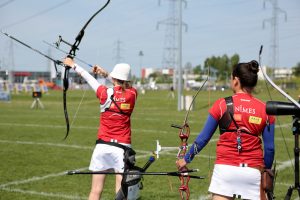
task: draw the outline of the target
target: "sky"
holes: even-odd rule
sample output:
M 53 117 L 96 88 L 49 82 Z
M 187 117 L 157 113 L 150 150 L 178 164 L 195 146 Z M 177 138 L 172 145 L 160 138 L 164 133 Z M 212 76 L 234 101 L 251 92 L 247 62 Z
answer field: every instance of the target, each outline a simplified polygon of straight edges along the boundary
M 270 20 L 273 16 L 273 4 L 276 0 L 184 0 L 182 14 L 182 20 L 184 24 L 182 35 L 182 66 L 190 63 L 194 66 L 204 63 L 205 59 L 212 56 L 218 56 L 239 54 L 241 62 L 247 62 L 251 60 L 258 60 L 259 49 L 262 44 L 264 48 L 261 58 L 262 65 L 272 65 L 272 58 L 273 30 Z M 163 58 L 166 53 L 166 43 L 173 40 L 167 39 L 167 26 L 161 23 L 170 17 L 170 5 L 175 0 L 111 0 L 109 5 L 93 19 L 86 29 L 84 36 L 77 52 L 77 57 L 88 63 L 100 65 L 110 72 L 117 61 L 129 63 L 132 67 L 133 74 L 139 76 L 141 68 L 146 67 L 162 68 L 163 64 Z M 104 4 L 106 0 L 26 0 L 0 0 L 0 30 L 13 36 L 33 47 L 51 56 L 55 59 L 60 60 L 66 55 L 44 42 L 53 43 L 57 41 L 59 34 L 68 42 L 73 43 L 79 31 L 90 17 Z M 300 62 L 300 0 L 278 0 L 277 17 L 278 41 L 277 66 L 290 68 Z M 21 71 L 45 71 L 49 69 L 49 63 L 45 58 L 25 47 L 0 34 L 0 70 L 10 69 Z M 68 52 L 70 47 L 63 44 L 59 47 Z M 87 65 L 77 61 L 83 68 L 90 69 Z M 138 55 L 141 50 L 144 56 Z

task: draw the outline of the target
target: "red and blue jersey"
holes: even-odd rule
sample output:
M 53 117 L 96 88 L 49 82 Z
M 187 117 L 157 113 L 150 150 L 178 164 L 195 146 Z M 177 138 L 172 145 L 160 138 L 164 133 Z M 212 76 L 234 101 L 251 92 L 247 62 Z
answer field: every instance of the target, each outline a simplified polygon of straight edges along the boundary
M 225 164 L 237 166 L 241 164 L 246 164 L 249 166 L 259 166 L 264 167 L 264 156 L 262 148 L 261 134 L 268 125 L 274 124 L 275 118 L 266 114 L 266 107 L 265 103 L 256 98 L 249 94 L 243 93 L 237 93 L 232 96 L 233 100 L 233 105 L 234 109 L 233 117 L 239 127 L 247 131 L 251 134 L 245 133 L 241 133 L 242 151 L 240 152 L 237 151 L 237 132 L 229 131 L 224 133 L 220 135 L 217 143 L 216 154 L 216 164 Z M 209 111 L 210 115 L 217 121 L 219 121 L 227 109 L 227 106 L 224 98 L 222 98 L 217 100 Z M 233 130 L 237 128 L 233 121 L 229 124 L 228 130 Z

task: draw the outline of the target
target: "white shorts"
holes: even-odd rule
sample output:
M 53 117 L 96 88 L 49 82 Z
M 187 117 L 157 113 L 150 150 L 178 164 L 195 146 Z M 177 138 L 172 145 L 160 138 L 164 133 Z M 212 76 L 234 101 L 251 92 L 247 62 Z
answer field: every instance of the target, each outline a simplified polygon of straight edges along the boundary
M 114 169 L 115 172 L 123 172 L 124 170 L 124 160 L 123 162 L 124 156 L 124 150 L 121 148 L 115 146 L 104 144 L 96 144 L 95 148 L 94 149 L 90 163 L 89 170 L 94 171 L 101 171 L 110 169 Z
M 249 167 L 240 167 L 227 165 L 217 164 L 214 167 L 213 175 L 212 176 L 211 183 L 209 187 L 209 192 L 225 196 L 232 197 L 238 197 L 244 199 L 256 200 L 260 199 L 260 192 L 261 172 L 257 169 Z

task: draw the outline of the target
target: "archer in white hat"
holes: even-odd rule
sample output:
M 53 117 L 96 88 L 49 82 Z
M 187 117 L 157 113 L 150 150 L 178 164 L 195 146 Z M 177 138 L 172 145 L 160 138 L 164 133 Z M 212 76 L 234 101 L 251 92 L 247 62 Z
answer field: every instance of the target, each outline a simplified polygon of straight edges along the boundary
M 104 85 L 99 84 L 97 80 L 85 70 L 79 66 L 70 58 L 66 58 L 63 63 L 72 68 L 81 76 L 85 79 L 95 92 L 100 104 L 100 122 L 97 134 L 97 139 L 95 148 L 90 163 L 89 170 L 94 171 L 105 171 L 112 170 L 115 172 L 123 172 L 127 165 L 126 156 L 124 159 L 124 151 L 133 151 L 131 148 L 131 123 L 130 118 L 134 108 L 137 97 L 137 90 L 130 85 L 130 65 L 125 63 L 116 64 L 109 76 L 104 69 L 97 65 L 93 66 L 93 72 L 106 78 L 110 78 L 114 86 L 110 88 Z M 93 174 L 91 191 L 89 196 L 89 200 L 100 199 L 103 189 L 106 175 L 102 174 Z M 116 184 L 115 191 L 119 194 L 121 190 L 122 175 L 116 175 Z M 123 191 L 127 195 L 127 191 Z

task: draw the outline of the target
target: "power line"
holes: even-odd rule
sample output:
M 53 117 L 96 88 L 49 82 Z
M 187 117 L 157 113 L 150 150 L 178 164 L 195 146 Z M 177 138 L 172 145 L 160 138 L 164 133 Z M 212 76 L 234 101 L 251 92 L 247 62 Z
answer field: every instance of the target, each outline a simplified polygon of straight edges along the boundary
M 25 18 L 12 23 L 4 26 L 0 28 L 1 29 L 5 29 L 13 26 L 18 25 L 25 22 L 30 20 L 36 17 L 46 14 L 46 13 L 55 9 L 62 6 L 67 3 L 71 1 L 69 0 L 67 0 L 54 6 L 41 11 L 35 14 Z
M 8 0 L 8 1 L 1 4 L 0 3 L 0 8 L 1 8 L 13 2 L 15 0 Z

